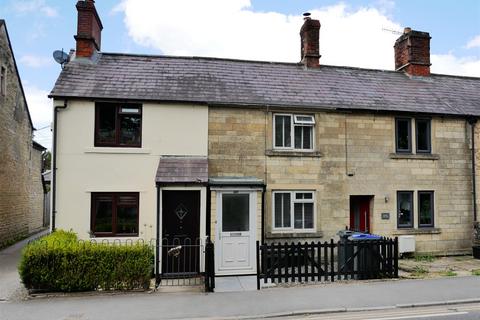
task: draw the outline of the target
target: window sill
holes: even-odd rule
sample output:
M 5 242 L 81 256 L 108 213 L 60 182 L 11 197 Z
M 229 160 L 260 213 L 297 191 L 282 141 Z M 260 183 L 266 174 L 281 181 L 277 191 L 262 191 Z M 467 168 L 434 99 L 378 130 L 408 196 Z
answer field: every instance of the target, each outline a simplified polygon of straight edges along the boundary
M 439 234 L 441 233 L 441 229 L 437 228 L 419 228 L 415 229 L 398 229 L 392 233 L 394 234 L 392 235 L 414 235 Z
M 280 232 L 267 232 L 265 236 L 265 238 L 270 239 L 283 239 L 304 238 L 322 238 L 323 236 L 323 232 L 319 231 L 315 232 L 294 232 L 296 231 L 288 232 L 284 231 L 282 232 L 278 231 Z
M 323 156 L 321 152 L 315 151 L 309 151 L 289 150 L 266 150 L 265 153 L 266 156 L 279 157 L 304 157 L 319 158 Z
M 403 159 L 422 160 L 439 160 L 440 156 L 437 154 L 418 154 L 404 153 L 406 154 L 400 153 L 391 153 L 389 156 L 390 159 Z
M 151 150 L 150 149 L 138 148 L 134 148 L 114 147 L 96 147 L 92 148 L 86 148 L 84 149 L 84 153 L 89 153 L 108 154 L 150 154 Z

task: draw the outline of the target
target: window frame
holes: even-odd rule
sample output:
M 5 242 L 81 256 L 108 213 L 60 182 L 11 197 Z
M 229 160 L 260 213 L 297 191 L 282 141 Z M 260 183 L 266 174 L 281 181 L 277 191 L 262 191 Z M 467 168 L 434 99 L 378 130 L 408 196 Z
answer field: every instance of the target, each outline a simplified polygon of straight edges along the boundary
M 396 153 L 412 153 L 412 118 L 404 117 L 396 117 L 395 120 L 395 149 Z M 398 131 L 399 127 L 398 125 L 399 121 L 407 121 L 408 123 L 408 149 L 399 149 L 399 142 L 398 144 L 399 135 Z
M 315 115 L 302 114 L 282 113 L 274 113 L 273 116 L 272 130 L 273 136 L 273 150 L 286 151 L 312 152 L 315 150 Z M 276 116 L 288 116 L 290 119 L 290 138 L 291 146 L 289 147 L 281 146 L 276 146 Z M 295 127 L 311 127 L 311 148 L 308 149 L 304 148 L 295 148 Z M 311 117 L 313 122 L 314 123 L 306 123 L 303 121 L 294 120 L 297 118 L 295 117 Z
M 425 154 L 430 154 L 432 149 L 431 132 L 431 119 L 427 118 L 416 118 L 415 121 L 415 135 L 416 149 L 416 153 Z M 428 149 L 424 150 L 420 150 L 419 147 L 418 122 L 426 122 L 427 124 L 427 137 Z
M 140 213 L 139 198 L 139 192 L 91 192 L 91 211 L 90 222 L 91 234 L 96 237 L 138 237 L 139 233 L 139 217 Z M 120 196 L 134 196 L 136 199 L 137 217 L 136 221 L 137 233 L 117 233 L 117 215 L 119 199 Z M 96 205 L 98 201 L 97 198 L 102 196 L 110 196 L 112 199 L 112 232 L 95 232 L 96 222 Z
M 397 229 L 409 229 L 414 228 L 415 205 L 414 192 L 415 191 L 403 190 L 399 190 L 401 191 L 397 191 L 397 199 L 396 197 L 397 205 L 397 210 L 396 214 L 397 218 Z M 409 225 L 400 225 L 400 206 L 399 195 L 402 193 L 406 193 L 411 195 L 411 208 L 410 221 L 411 221 Z
M 307 233 L 316 232 L 316 204 L 315 191 L 311 190 L 294 190 L 296 191 L 288 190 L 276 190 L 272 192 L 272 222 L 271 227 L 273 233 Z M 286 193 L 290 194 L 290 227 L 275 227 L 275 195 L 278 193 Z M 313 207 L 313 228 L 295 228 L 294 223 L 294 207 L 295 203 L 312 203 Z M 312 195 L 312 199 L 296 199 L 296 194 L 300 193 L 308 193 Z M 282 214 L 283 217 L 283 211 Z
M 432 190 L 419 190 L 417 192 L 418 220 L 418 228 L 434 228 L 435 222 L 435 199 L 434 191 Z M 420 221 L 420 194 L 429 194 L 431 198 L 431 224 L 421 224 Z
M 128 103 L 124 104 L 122 103 L 100 102 L 95 102 L 95 117 L 94 140 L 94 147 L 107 147 L 130 148 L 141 148 L 142 146 L 143 118 L 143 105 L 134 103 L 130 104 Z M 139 144 L 124 144 L 120 143 L 121 128 L 120 127 L 120 116 L 128 114 L 136 114 L 134 113 L 122 112 L 121 108 L 138 108 L 139 111 L 138 114 L 140 117 Z M 100 118 L 100 110 L 103 106 L 111 106 L 115 107 L 115 142 L 99 142 Z

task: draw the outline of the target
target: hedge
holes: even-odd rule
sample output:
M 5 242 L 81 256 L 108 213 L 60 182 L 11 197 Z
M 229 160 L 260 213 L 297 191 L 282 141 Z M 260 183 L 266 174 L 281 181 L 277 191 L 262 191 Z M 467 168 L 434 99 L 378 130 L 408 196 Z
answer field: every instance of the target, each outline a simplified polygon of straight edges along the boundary
M 122 290 L 145 289 L 149 287 L 152 273 L 154 257 L 153 248 L 145 244 L 138 243 L 120 244 L 96 243 L 79 241 L 74 232 L 57 231 L 47 236 L 29 244 L 23 249 L 18 270 L 22 281 L 26 288 L 48 291 L 59 291 L 64 292 L 102 290 Z

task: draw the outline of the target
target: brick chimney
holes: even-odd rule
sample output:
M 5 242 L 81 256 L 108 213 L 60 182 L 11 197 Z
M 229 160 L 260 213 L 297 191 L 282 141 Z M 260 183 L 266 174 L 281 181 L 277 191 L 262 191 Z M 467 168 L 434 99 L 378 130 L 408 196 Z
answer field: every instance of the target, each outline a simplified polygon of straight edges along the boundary
M 403 33 L 396 41 L 394 46 L 395 56 L 395 71 L 403 71 L 412 76 L 430 76 L 430 37 L 428 32 L 415 31 L 410 28 L 405 28 Z
M 78 13 L 77 33 L 74 37 L 76 41 L 76 57 L 91 58 L 95 51 L 100 51 L 101 47 L 101 32 L 103 28 L 100 18 L 95 7 L 95 0 L 79 0 L 76 5 Z
M 319 36 L 320 24 L 319 20 L 312 20 L 310 17 L 310 13 L 304 13 L 304 23 L 301 28 L 300 32 L 301 42 L 301 62 L 307 67 L 319 67 L 319 60 L 321 56 L 319 53 Z

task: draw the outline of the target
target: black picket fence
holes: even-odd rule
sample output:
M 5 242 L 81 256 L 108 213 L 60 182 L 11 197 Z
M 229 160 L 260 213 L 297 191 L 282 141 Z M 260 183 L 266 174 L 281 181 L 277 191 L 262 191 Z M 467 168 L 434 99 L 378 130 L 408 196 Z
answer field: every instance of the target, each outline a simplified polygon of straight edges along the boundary
M 326 281 L 333 282 L 337 280 L 394 278 L 398 278 L 398 239 L 382 238 L 377 240 L 370 240 L 334 242 L 333 238 L 330 242 L 292 243 L 274 243 L 261 245 L 257 240 L 257 289 L 260 289 L 262 278 L 264 283 L 270 282 L 274 283 L 291 282 L 317 282 Z

